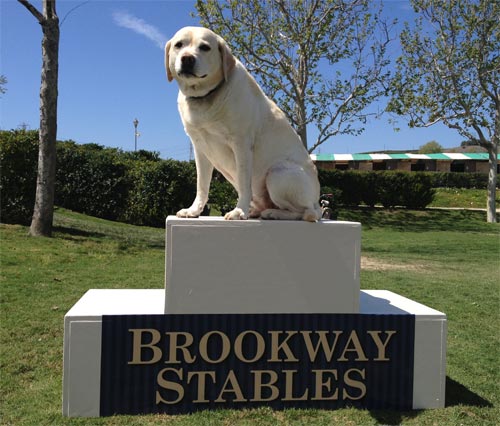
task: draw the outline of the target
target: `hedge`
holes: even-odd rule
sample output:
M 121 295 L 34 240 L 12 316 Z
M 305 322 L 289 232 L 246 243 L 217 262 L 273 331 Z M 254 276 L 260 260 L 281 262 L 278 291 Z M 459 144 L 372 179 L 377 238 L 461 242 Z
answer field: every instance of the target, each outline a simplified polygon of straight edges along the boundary
M 79 145 L 72 141 L 57 142 L 57 164 L 55 198 L 56 205 L 98 217 L 141 225 L 164 226 L 165 216 L 191 204 L 196 192 L 196 172 L 194 163 L 160 159 L 158 153 L 143 151 L 131 153 L 94 144 Z M 352 206 L 381 204 L 386 207 L 400 206 L 410 208 L 423 208 L 431 202 L 433 197 L 433 187 L 446 186 L 457 186 L 467 188 L 486 188 L 487 176 L 482 174 L 456 173 L 384 171 L 376 172 L 325 170 L 319 170 L 320 184 L 334 194 L 334 205 Z M 1 222 L 29 224 L 33 211 L 36 181 L 36 168 L 38 152 L 38 131 L 0 131 L 0 154 L 1 168 L 0 183 L 1 205 Z M 222 212 L 229 210 L 236 203 L 237 195 L 233 188 L 221 175 L 215 172 L 208 202 Z
M 3 223 L 13 223 L 29 225 L 32 217 L 35 199 L 37 167 L 38 149 L 38 131 L 14 130 L 16 131 L 0 131 L 0 165 L 1 169 L 0 178 L 0 221 Z
M 133 163 L 128 171 L 128 176 L 132 183 L 127 200 L 127 205 L 120 219 L 126 222 L 134 224 L 161 227 L 165 225 L 165 219 L 168 214 L 175 214 L 180 208 L 191 206 L 196 190 L 196 170 L 193 162 L 182 162 L 170 160 L 162 161 L 137 161 Z
M 432 181 L 428 174 L 414 172 L 392 171 L 334 171 L 319 170 L 319 176 L 322 186 L 338 189 L 336 205 L 353 206 L 364 204 L 371 206 L 381 204 L 385 207 L 405 207 L 415 209 L 424 208 L 433 201 L 434 191 L 432 187 Z
M 444 187 L 451 188 L 480 189 L 486 189 L 488 182 L 488 173 L 468 173 L 446 172 L 424 172 L 431 178 L 433 187 L 436 188 Z M 500 185 L 500 180 L 497 185 Z
M 111 220 L 116 220 L 120 218 L 127 207 L 127 199 L 132 188 L 132 182 L 128 174 L 129 163 L 119 150 L 113 149 L 106 149 L 96 144 L 79 145 L 71 141 L 57 143 L 57 160 L 55 194 L 55 201 L 56 205 L 93 216 Z

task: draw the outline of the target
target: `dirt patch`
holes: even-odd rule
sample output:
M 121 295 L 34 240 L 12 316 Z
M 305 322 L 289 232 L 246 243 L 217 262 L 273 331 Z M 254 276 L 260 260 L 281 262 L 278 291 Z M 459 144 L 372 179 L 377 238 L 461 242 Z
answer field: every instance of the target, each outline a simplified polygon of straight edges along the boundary
M 430 269 L 421 264 L 409 263 L 399 263 L 389 262 L 365 256 L 361 256 L 361 269 L 366 270 L 379 271 L 390 270 L 413 271 L 421 271 L 423 272 Z

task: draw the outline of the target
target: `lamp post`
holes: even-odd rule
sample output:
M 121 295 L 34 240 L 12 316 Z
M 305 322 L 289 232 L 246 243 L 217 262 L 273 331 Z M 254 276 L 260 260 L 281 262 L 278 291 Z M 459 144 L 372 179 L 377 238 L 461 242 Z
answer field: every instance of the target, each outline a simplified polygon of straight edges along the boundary
M 139 123 L 138 119 L 136 117 L 133 122 L 135 130 L 134 133 L 134 138 L 135 142 L 134 147 L 134 153 L 137 149 L 137 138 L 138 136 L 137 127 Z

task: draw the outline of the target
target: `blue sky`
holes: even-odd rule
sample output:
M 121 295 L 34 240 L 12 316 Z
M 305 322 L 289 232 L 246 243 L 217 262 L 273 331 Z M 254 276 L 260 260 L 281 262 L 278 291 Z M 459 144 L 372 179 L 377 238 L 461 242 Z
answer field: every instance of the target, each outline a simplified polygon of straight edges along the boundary
M 162 158 L 185 160 L 190 158 L 190 142 L 183 129 L 176 107 L 177 87 L 175 83 L 168 83 L 164 71 L 163 44 L 180 28 L 187 25 L 198 25 L 197 19 L 190 16 L 194 9 L 194 0 L 113 1 L 95 0 L 88 2 L 82 1 L 58 0 L 57 12 L 62 22 L 60 47 L 58 140 L 72 139 L 79 143 L 96 143 L 129 151 L 134 149 L 134 117 L 139 120 L 138 148 L 159 152 Z M 39 96 L 41 57 L 41 28 L 33 16 L 15 0 L 0 0 L 0 73 L 8 78 L 7 91 L 0 100 L 0 129 L 7 130 L 26 125 L 33 130 L 39 127 Z M 425 129 L 409 129 L 403 120 L 399 121 L 400 132 L 396 132 L 387 117 L 367 123 L 365 132 L 358 137 L 339 136 L 324 143 L 316 153 L 352 153 L 398 149 L 405 150 L 416 149 L 428 141 L 435 140 L 447 149 L 459 145 L 462 139 L 456 132 L 440 125 Z M 401 21 L 413 18 L 409 2 L 404 0 L 386 1 L 384 13 Z M 31 1 L 40 10 L 42 1 Z

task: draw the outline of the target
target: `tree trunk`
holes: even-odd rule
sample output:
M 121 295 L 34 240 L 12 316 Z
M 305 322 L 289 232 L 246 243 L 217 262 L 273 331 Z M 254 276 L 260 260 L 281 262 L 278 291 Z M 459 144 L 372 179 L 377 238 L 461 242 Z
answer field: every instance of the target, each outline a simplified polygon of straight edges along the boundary
M 58 83 L 58 60 L 59 38 L 59 21 L 55 11 L 51 16 L 46 16 L 41 23 L 43 32 L 42 47 L 42 64 L 40 98 L 40 114 L 39 147 L 37 183 L 34 211 L 30 229 L 30 234 L 34 236 L 51 236 L 53 220 L 54 194 L 56 159 L 57 115 Z
M 298 128 L 296 130 L 306 150 L 308 149 L 307 133 L 306 118 L 306 108 L 305 104 L 302 100 L 296 104 L 296 110 L 297 124 Z
M 307 138 L 307 132 L 306 127 L 307 126 L 303 125 L 297 130 L 298 134 L 306 150 L 307 150 L 307 143 L 308 145 Z
M 497 176 L 498 160 L 497 156 L 498 152 L 498 147 L 496 143 L 492 143 L 488 145 L 489 163 L 489 172 L 487 190 L 487 222 L 493 223 L 497 223 L 496 214 L 496 194 Z

